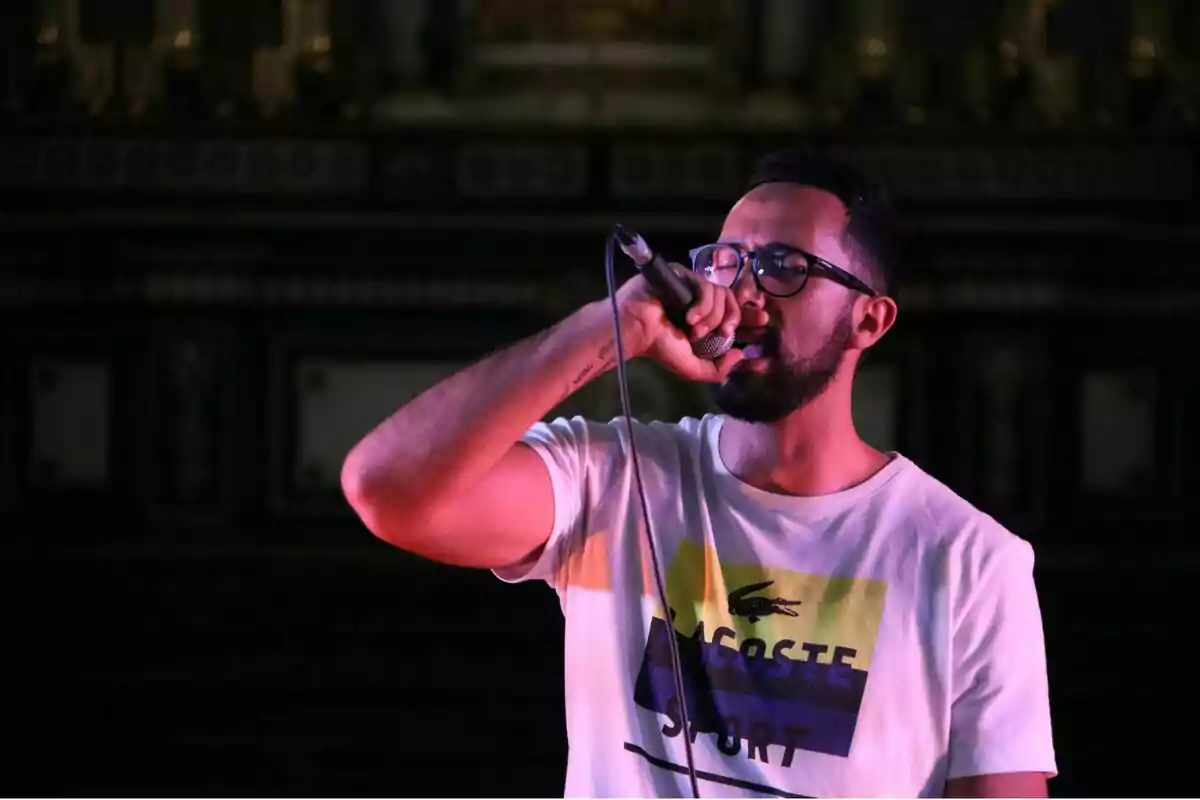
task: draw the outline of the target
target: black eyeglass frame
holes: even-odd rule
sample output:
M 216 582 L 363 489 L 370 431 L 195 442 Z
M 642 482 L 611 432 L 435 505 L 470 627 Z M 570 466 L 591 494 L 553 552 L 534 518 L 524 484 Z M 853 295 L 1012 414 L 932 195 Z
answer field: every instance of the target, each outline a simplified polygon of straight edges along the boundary
M 695 247 L 688 251 L 693 272 L 705 278 L 703 269 L 697 268 L 697 258 L 701 251 L 711 248 L 720 247 L 732 248 L 738 252 L 740 257 L 737 271 L 729 286 L 735 286 L 747 262 L 751 263 L 752 276 L 758 289 L 768 295 L 784 298 L 794 296 L 804 289 L 813 273 L 853 290 L 861 292 L 871 297 L 878 297 L 879 293 L 854 275 L 824 259 L 800 248 L 783 244 L 774 244 L 767 247 L 762 252 L 747 250 L 738 245 L 727 242 L 717 242 Z M 796 290 L 785 294 L 770 291 L 763 286 L 760 276 L 760 255 L 772 255 L 781 253 L 796 253 L 806 258 L 809 263 L 799 286 Z

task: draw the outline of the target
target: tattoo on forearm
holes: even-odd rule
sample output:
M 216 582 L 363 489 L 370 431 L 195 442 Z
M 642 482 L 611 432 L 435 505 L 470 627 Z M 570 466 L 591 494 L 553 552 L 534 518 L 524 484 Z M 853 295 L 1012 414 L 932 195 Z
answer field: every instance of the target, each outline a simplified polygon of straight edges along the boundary
M 582 368 L 569 385 L 567 391 L 568 395 L 579 388 L 598 371 L 605 369 L 613 365 L 613 357 L 614 345 L 610 341 L 601 347 L 595 358 Z
M 579 388 L 594 371 L 596 366 L 595 362 L 585 365 L 575 377 L 570 385 L 571 390 Z

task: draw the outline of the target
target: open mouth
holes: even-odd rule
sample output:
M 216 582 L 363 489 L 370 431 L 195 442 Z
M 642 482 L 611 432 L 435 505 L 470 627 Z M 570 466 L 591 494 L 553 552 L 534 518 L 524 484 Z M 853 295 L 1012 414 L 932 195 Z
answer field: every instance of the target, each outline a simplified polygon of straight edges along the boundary
M 767 330 L 758 330 L 756 331 L 738 331 L 735 335 L 734 347 L 740 349 L 745 359 L 762 358 L 772 355 L 775 351 L 773 333 Z

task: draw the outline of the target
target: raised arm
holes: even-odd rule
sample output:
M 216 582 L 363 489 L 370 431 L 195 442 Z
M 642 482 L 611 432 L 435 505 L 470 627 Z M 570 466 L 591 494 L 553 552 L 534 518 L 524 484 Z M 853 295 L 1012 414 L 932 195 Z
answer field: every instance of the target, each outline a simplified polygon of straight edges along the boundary
M 611 304 L 606 300 L 589 304 L 547 330 L 480 361 L 438 383 L 395 412 L 354 447 L 343 464 L 342 488 L 351 506 L 374 535 L 398 547 L 444 563 L 483 568 L 499 568 L 521 562 L 538 553 L 550 535 L 554 518 L 554 500 L 549 475 L 537 454 L 518 441 L 527 430 L 578 388 L 616 365 Z M 625 357 L 653 355 L 686 378 L 716 381 L 741 355 L 734 350 L 716 364 L 694 358 L 683 336 L 669 326 L 658 303 L 651 298 L 640 276 L 626 283 L 618 293 Z M 728 290 L 704 282 L 696 308 L 703 318 L 693 330 L 694 339 L 720 326 L 731 333 L 737 322 L 737 308 Z

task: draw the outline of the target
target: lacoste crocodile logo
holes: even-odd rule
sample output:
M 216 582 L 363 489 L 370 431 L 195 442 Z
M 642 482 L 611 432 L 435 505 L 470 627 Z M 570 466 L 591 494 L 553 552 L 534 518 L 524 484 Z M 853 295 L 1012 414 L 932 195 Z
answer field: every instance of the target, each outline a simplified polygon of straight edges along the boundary
M 735 616 L 745 616 L 752 624 L 757 622 L 761 617 L 778 614 L 794 617 L 799 615 L 789 606 L 798 606 L 803 601 L 797 600 L 788 600 L 783 598 L 757 597 L 747 597 L 752 593 L 769 587 L 775 581 L 767 581 L 742 587 L 728 594 L 729 612 Z

